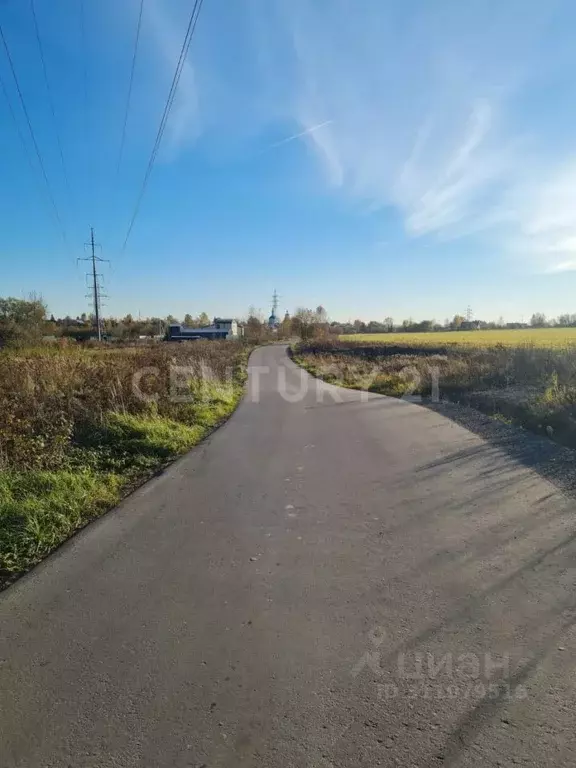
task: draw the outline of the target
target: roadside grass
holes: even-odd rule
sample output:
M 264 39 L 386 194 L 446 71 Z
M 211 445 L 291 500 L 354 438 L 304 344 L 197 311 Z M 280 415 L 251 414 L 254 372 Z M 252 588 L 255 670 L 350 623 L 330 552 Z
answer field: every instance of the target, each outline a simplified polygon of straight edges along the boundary
M 40 560 L 67 538 L 92 519 L 117 503 L 121 498 L 122 478 L 112 473 L 96 473 L 87 468 L 80 472 L 71 470 L 27 472 L 7 471 L 0 473 L 0 577 L 24 571 Z
M 425 400 L 437 399 L 469 405 L 502 421 L 519 425 L 536 433 L 545 435 L 568 447 L 576 448 L 576 347 L 551 347 L 523 345 L 516 347 L 500 344 L 490 347 L 468 345 L 443 347 L 421 346 L 389 343 L 369 345 L 365 342 L 318 340 L 295 345 L 292 351 L 293 359 L 316 377 L 345 387 L 366 390 L 394 397 L 421 396 Z
M 236 342 L 201 342 L 176 348 L 163 345 L 149 349 L 63 351 L 62 355 L 36 349 L 28 358 L 25 350 L 0 352 L 0 587 L 35 564 L 84 525 L 119 502 L 122 497 L 175 458 L 192 448 L 232 413 L 243 394 L 250 347 Z
M 201 422 L 193 426 L 187 426 L 167 418 L 149 417 L 129 414 L 111 413 L 106 421 L 105 441 L 112 446 L 129 454 L 166 458 L 184 452 L 204 434 L 204 426 Z

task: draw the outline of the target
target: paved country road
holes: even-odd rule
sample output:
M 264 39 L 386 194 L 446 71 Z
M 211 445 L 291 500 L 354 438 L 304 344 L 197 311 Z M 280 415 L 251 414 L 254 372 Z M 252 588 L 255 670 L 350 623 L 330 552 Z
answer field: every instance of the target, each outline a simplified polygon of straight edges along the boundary
M 232 419 L 203 444 L 86 530 L 0 596 L 0 767 L 5 768 L 273 768 L 357 768 L 361 766 L 576 766 L 575 704 L 576 662 L 576 519 L 574 502 L 530 468 L 443 416 L 410 403 L 334 388 L 311 379 L 287 358 L 283 347 L 271 346 L 254 352 L 249 392 Z

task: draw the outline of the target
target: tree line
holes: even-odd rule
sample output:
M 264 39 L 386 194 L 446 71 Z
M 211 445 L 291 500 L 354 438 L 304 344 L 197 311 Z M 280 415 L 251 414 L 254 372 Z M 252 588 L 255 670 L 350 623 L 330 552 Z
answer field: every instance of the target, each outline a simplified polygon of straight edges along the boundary
M 66 316 L 57 318 L 53 314 L 49 315 L 47 307 L 42 298 L 32 294 L 28 299 L 0 298 L 0 345 L 31 345 L 49 341 L 74 342 L 93 341 L 95 336 L 95 317 L 85 312 L 78 317 Z M 328 315 L 324 307 L 320 306 L 313 310 L 299 307 L 291 317 L 288 313 L 276 324 L 271 326 L 268 318 L 251 306 L 246 317 L 237 319 L 242 325 L 246 338 L 251 341 L 260 341 L 269 338 L 311 338 L 329 331 Z M 120 317 L 108 317 L 101 319 L 101 327 L 104 339 L 109 342 L 147 340 L 160 340 L 164 338 L 169 326 L 173 324 L 181 324 L 191 327 L 204 327 L 210 325 L 211 319 L 205 311 L 195 315 L 187 312 L 181 319 L 171 314 L 164 317 L 135 318 L 130 314 Z
M 414 321 L 411 317 L 397 324 L 392 317 L 367 322 L 357 319 L 352 322 L 340 322 L 330 319 L 325 308 L 320 305 L 314 309 L 298 307 L 291 316 L 288 312 L 271 327 L 270 320 L 261 312 L 250 306 L 246 318 L 239 318 L 247 340 L 259 342 L 271 338 L 289 339 L 294 338 L 310 339 L 334 335 L 409 332 L 421 332 L 556 327 L 576 327 L 576 314 L 562 314 L 555 318 L 548 318 L 542 313 L 534 313 L 528 323 L 514 322 L 471 320 L 457 314 L 441 323 L 431 320 Z M 95 336 L 95 321 L 92 315 L 84 313 L 77 317 L 66 316 L 61 318 L 50 315 L 42 298 L 32 293 L 27 299 L 0 298 L 0 345 L 13 344 L 34 344 L 49 340 L 89 341 Z M 110 317 L 102 319 L 102 329 L 105 339 L 109 342 L 163 339 L 169 325 L 181 323 L 190 327 L 201 327 L 209 325 L 211 321 L 206 311 L 195 315 L 187 312 L 181 320 L 173 315 L 162 317 L 135 318 L 130 314 L 118 318 Z
M 21 344 L 30 345 L 52 340 L 86 341 L 94 339 L 96 326 L 94 315 L 83 313 L 77 317 L 66 316 L 59 318 L 48 314 L 47 306 L 42 299 L 33 294 L 26 299 L 10 298 L 0 298 L 0 345 Z M 101 319 L 101 326 L 104 337 L 110 341 L 133 341 L 139 339 L 162 339 L 169 324 L 179 322 L 172 314 L 165 317 L 134 318 L 130 313 L 122 317 L 109 317 Z M 185 323 L 194 326 L 203 326 L 211 324 L 207 313 L 203 312 L 196 316 L 187 313 L 184 319 Z
M 556 327 L 576 327 L 576 314 L 562 314 L 555 318 L 548 318 L 544 313 L 534 313 L 531 317 L 529 322 L 505 322 L 502 317 L 497 321 L 486 321 L 479 319 L 468 319 L 462 315 L 457 314 L 451 319 L 446 318 L 442 324 L 433 319 L 417 321 L 409 318 L 397 323 L 390 316 L 381 321 L 372 320 L 367 322 L 358 319 L 352 322 L 344 323 L 334 322 L 330 324 L 332 332 L 344 334 L 386 333 L 405 332 L 411 333 L 472 330 L 512 329 Z

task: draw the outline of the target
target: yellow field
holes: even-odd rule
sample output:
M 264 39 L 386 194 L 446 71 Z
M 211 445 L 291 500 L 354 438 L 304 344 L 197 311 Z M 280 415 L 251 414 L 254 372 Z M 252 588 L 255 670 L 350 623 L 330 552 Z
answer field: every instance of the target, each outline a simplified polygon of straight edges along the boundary
M 510 346 L 518 346 L 533 345 L 541 347 L 559 347 L 576 346 L 576 328 L 542 328 L 535 329 L 491 330 L 439 332 L 421 333 L 361 334 L 343 335 L 338 338 L 344 340 L 398 344 L 404 344 L 413 346 L 454 344 L 487 347 L 499 344 Z

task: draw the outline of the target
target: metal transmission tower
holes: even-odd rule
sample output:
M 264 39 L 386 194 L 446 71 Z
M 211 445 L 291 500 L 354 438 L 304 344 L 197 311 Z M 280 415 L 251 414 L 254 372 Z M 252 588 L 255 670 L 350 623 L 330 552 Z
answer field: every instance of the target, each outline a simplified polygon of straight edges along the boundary
M 91 271 L 86 275 L 92 283 L 89 294 L 86 295 L 93 300 L 94 314 L 98 341 L 102 341 L 101 308 L 101 299 L 105 296 L 102 292 L 100 283 L 101 275 L 97 271 L 97 263 L 109 262 L 96 255 L 96 247 L 102 247 L 95 243 L 94 238 L 94 229 L 91 227 L 91 235 L 90 242 L 85 244 L 85 248 L 89 248 L 91 252 L 88 257 L 78 260 L 91 262 Z
M 470 305 L 469 304 L 466 310 L 466 318 L 467 322 L 471 322 L 473 318 L 473 313 L 472 309 Z
M 278 312 L 278 307 L 280 297 L 275 289 L 272 298 L 272 312 L 269 318 L 268 323 L 270 328 L 273 329 L 279 327 Z

